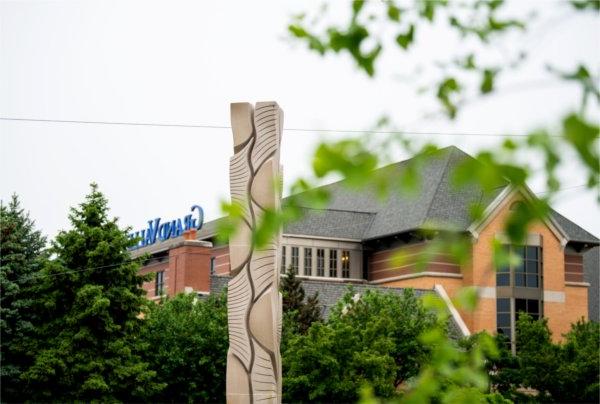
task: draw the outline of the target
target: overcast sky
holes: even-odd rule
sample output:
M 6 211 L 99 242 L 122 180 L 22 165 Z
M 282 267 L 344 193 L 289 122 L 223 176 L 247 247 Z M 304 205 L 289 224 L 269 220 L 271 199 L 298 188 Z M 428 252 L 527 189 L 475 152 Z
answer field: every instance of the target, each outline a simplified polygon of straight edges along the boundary
M 499 46 L 503 55 L 525 47 L 532 53 L 525 67 L 500 78 L 498 95 L 469 104 L 454 123 L 441 118 L 419 119 L 436 107 L 430 97 L 416 96 L 413 82 L 427 80 L 428 76 L 415 70 L 418 65 L 431 66 L 436 59 L 460 50 L 465 46 L 440 25 L 418 31 L 416 50 L 407 56 L 397 53 L 380 60 L 378 78 L 370 79 L 357 70 L 347 55 L 318 56 L 288 38 L 285 28 L 292 14 L 316 7 L 317 3 L 290 1 L 13 1 L 1 0 L 0 5 L 0 117 L 129 122 L 145 122 L 228 126 L 230 102 L 276 100 L 285 112 L 284 128 L 367 129 L 385 112 L 399 125 L 407 124 L 414 131 L 517 133 L 557 124 L 559 118 L 577 106 L 581 95 L 577 86 L 553 83 L 543 66 L 547 60 L 567 70 L 584 61 L 600 72 L 600 41 L 598 17 L 575 15 L 562 1 L 513 2 L 515 12 L 539 11 L 525 40 L 506 41 Z M 174 219 L 185 215 L 193 203 L 203 205 L 208 220 L 219 216 L 219 201 L 228 197 L 228 162 L 232 152 L 232 135 L 228 129 L 176 128 L 17 122 L 0 121 L 0 198 L 5 202 L 15 191 L 45 234 L 52 236 L 68 226 L 68 207 L 80 203 L 94 180 L 109 199 L 112 212 L 124 224 L 142 229 L 151 218 Z M 342 136 L 284 130 L 282 156 L 286 181 L 309 174 L 311 151 L 320 139 Z M 600 235 L 600 213 L 594 192 L 578 188 L 561 192 L 554 205 L 557 210 L 596 235 Z M 441 146 L 453 144 L 471 154 L 502 139 L 476 136 L 430 136 Z M 586 183 L 579 166 L 570 162 L 561 173 L 567 187 Z M 529 184 L 534 191 L 544 191 L 544 184 L 539 178 Z M 598 105 L 591 105 L 594 116 L 598 117 Z

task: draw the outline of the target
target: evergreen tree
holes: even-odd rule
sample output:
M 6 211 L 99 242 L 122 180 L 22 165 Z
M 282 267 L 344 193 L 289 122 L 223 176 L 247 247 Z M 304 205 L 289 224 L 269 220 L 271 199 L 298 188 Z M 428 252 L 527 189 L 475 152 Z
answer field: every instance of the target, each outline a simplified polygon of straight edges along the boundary
M 69 217 L 73 229 L 59 233 L 51 248 L 54 258 L 43 269 L 41 284 L 37 294 L 41 320 L 38 326 L 38 345 L 34 364 L 24 373 L 23 378 L 28 382 L 32 399 L 36 401 L 138 401 L 154 394 L 164 386 L 155 381 L 156 375 L 141 358 L 140 352 L 146 347 L 138 340 L 143 316 L 147 302 L 142 285 L 144 278 L 138 275 L 139 262 L 130 259 L 127 248 L 135 244 L 135 240 L 129 239 L 126 231 L 119 228 L 116 219 L 109 219 L 107 201 L 96 185 L 92 184 L 90 193 L 78 208 L 72 208 Z
M 1 331 L 0 358 L 1 392 L 3 401 L 18 401 L 24 385 L 18 377 L 31 361 L 28 346 L 31 340 L 33 330 L 32 319 L 32 309 L 33 301 L 32 286 L 40 278 L 36 276 L 45 258 L 43 251 L 46 241 L 39 230 L 35 230 L 34 223 L 21 207 L 17 196 L 13 195 L 8 205 L 0 204 L 0 327 Z
M 300 280 L 296 277 L 294 271 L 290 268 L 286 271 L 286 275 L 283 279 L 280 287 L 282 294 L 282 306 L 284 317 L 284 326 L 291 326 L 296 331 L 305 334 L 313 322 L 322 320 L 321 308 L 319 304 L 318 295 L 316 291 L 314 295 L 308 297 L 305 303 L 305 293 Z
M 306 303 L 303 304 L 298 314 L 298 324 L 300 334 L 305 334 L 314 322 L 323 320 L 322 316 L 322 312 L 318 297 L 318 291 L 314 295 L 310 296 L 306 299 Z
M 295 276 L 295 272 L 289 267 L 286 271 L 286 275 L 283 279 L 280 287 L 282 295 L 282 308 L 283 312 L 296 311 L 300 310 L 305 296 L 305 292 L 301 285 L 301 281 Z

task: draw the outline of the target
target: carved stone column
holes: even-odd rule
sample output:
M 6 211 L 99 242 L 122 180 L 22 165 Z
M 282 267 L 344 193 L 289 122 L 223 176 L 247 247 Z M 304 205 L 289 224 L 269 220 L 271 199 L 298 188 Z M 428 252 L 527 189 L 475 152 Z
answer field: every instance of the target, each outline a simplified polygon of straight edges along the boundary
M 276 235 L 265 248 L 255 249 L 251 241 L 252 231 L 259 222 L 265 208 L 279 208 L 281 196 L 275 189 L 275 182 L 279 174 L 279 152 L 283 120 L 283 112 L 275 102 L 259 102 L 254 109 L 250 103 L 231 103 L 231 118 L 234 141 L 234 155 L 230 161 L 230 177 L 231 199 L 243 206 L 244 220 L 237 232 L 229 241 L 230 261 L 232 278 L 228 286 L 228 306 L 229 348 L 227 360 L 227 403 L 279 403 L 281 399 L 281 367 L 280 346 L 282 309 L 277 267 L 280 235 Z

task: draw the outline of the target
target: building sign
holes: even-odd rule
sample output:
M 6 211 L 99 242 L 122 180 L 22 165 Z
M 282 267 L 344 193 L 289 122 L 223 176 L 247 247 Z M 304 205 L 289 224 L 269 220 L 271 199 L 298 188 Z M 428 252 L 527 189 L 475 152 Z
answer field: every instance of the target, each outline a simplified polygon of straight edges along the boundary
M 184 231 L 194 229 L 198 230 L 202 228 L 204 218 L 203 209 L 198 205 L 194 205 L 190 208 L 191 213 L 181 218 L 169 221 L 163 222 L 161 218 L 157 218 L 148 221 L 148 228 L 128 234 L 130 239 L 138 239 L 139 243 L 129 249 L 133 250 L 151 245 L 159 241 L 164 241 L 168 239 L 178 237 L 182 235 Z

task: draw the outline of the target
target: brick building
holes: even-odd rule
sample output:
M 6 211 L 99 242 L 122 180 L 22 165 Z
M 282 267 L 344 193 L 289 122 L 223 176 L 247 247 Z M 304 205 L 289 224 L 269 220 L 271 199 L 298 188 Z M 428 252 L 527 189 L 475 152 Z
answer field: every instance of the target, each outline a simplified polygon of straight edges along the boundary
M 458 189 L 452 186 L 452 171 L 462 160 L 472 158 L 454 146 L 441 151 L 421 167 L 421 190 L 413 196 L 393 192 L 385 201 L 377 197 L 375 190 L 352 190 L 340 182 L 323 186 L 332 194 L 328 209 L 317 209 L 305 205 L 302 219 L 284 228 L 281 243 L 280 268 L 292 268 L 303 280 L 307 289 L 319 291 L 326 310 L 345 284 L 396 289 L 411 288 L 440 294 L 448 304 L 456 324 L 463 334 L 485 330 L 504 333 L 514 338 L 516 313 L 521 311 L 546 318 L 555 339 L 559 340 L 574 321 L 597 314 L 598 296 L 598 239 L 554 210 L 547 219 L 529 227 L 526 245 L 505 247 L 522 257 L 522 263 L 513 267 L 495 268 L 492 258 L 492 240 L 507 240 L 502 231 L 504 220 L 517 203 L 527 203 L 536 197 L 526 188 L 516 189 L 509 184 L 501 184 L 491 196 L 472 186 Z M 179 237 L 134 250 L 133 255 L 149 254 L 150 258 L 142 269 L 142 273 L 155 272 L 155 280 L 144 285 L 151 299 L 186 291 L 207 294 L 224 286 L 229 274 L 228 245 L 217 245 L 215 238 L 218 220 L 206 223 L 199 231 L 189 230 Z M 432 257 L 423 271 L 416 271 L 414 258 L 430 240 L 422 236 L 421 229 L 448 230 L 448 226 L 469 235 L 472 240 L 469 263 L 461 266 L 442 254 Z M 463 286 L 475 286 L 479 293 L 479 304 L 475 313 L 462 313 L 454 309 L 449 299 Z M 485 209 L 484 219 L 473 224 L 469 212 L 472 202 L 479 202 Z M 407 164 L 408 160 L 382 168 L 391 179 Z M 400 264 L 394 257 L 401 252 L 406 259 Z

